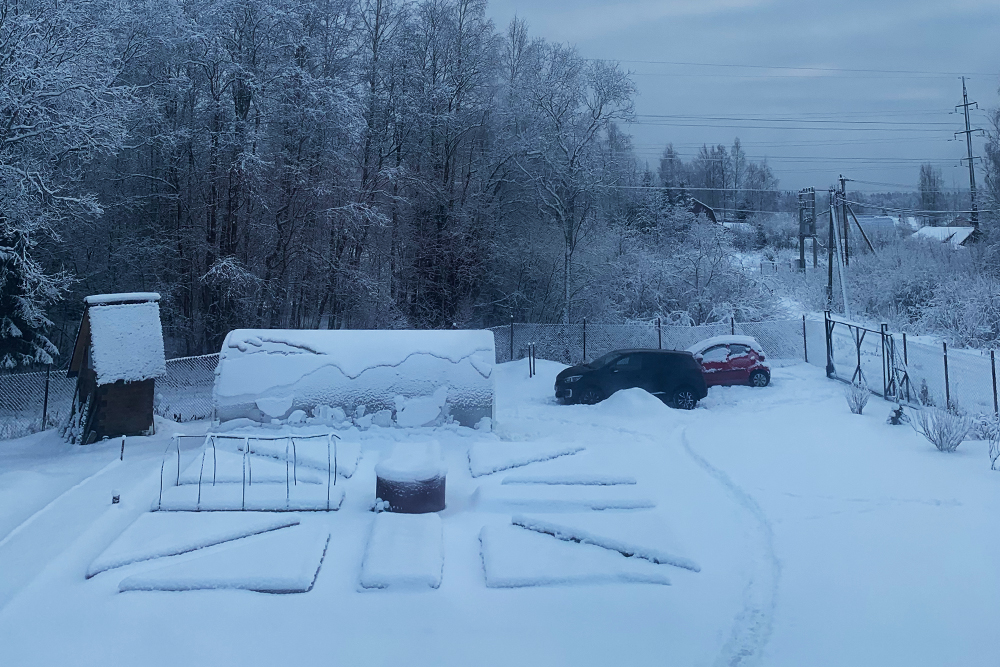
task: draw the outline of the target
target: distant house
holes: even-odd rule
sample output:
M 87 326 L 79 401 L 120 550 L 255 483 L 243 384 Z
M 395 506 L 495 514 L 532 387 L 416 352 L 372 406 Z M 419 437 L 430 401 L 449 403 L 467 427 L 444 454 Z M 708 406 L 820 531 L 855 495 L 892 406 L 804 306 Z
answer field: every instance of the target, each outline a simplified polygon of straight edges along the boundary
M 154 293 L 128 293 L 89 296 L 85 298 L 85 309 L 67 375 L 78 379 L 68 436 L 78 444 L 88 444 L 107 437 L 150 434 L 153 430 L 154 379 L 166 373 L 162 330 L 158 305 L 159 295 Z
M 954 247 L 959 247 L 964 246 L 975 241 L 978 234 L 975 226 L 957 226 L 939 227 L 925 226 L 914 233 L 913 238 L 950 244 Z
M 696 216 L 702 215 L 712 222 L 714 223 L 718 223 L 716 214 L 713 208 L 696 199 L 692 198 L 687 209 Z

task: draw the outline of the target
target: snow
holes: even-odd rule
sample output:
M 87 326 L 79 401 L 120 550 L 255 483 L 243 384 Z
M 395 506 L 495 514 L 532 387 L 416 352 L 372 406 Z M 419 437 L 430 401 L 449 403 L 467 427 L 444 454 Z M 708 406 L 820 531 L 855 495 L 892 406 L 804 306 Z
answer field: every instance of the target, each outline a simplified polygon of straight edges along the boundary
M 384 512 L 376 515 L 366 547 L 361 572 L 360 583 L 363 588 L 427 588 L 436 589 L 441 585 L 444 562 L 443 528 L 441 518 L 436 514 L 400 514 Z
M 398 483 L 410 483 L 425 482 L 445 477 L 447 469 L 442 462 L 440 444 L 435 441 L 425 443 L 402 443 L 395 446 L 391 456 L 377 464 L 375 468 L 376 476 L 381 479 Z
M 523 474 L 509 475 L 503 479 L 502 484 L 534 484 L 557 485 L 636 485 L 636 478 L 631 476 L 612 475 L 600 473 L 564 473 L 534 474 L 527 473 Z
M 447 401 L 448 387 L 442 385 L 431 396 L 406 399 L 402 396 L 396 397 L 397 416 L 396 421 L 400 427 L 418 427 L 430 425 L 438 419 Z
M 250 513 L 188 513 L 156 512 L 142 515 L 121 534 L 90 566 L 87 573 L 88 578 L 105 571 L 140 561 L 182 554 L 218 544 L 299 524 L 297 516 Z
M 187 561 L 173 563 L 124 578 L 119 585 L 119 591 L 185 591 L 209 589 L 240 589 L 259 592 L 278 593 L 304 593 L 311 590 L 323 562 L 330 536 L 328 532 L 312 527 L 296 526 L 228 543 Z
M 293 465 L 291 453 L 287 462 L 266 456 L 253 456 L 248 466 L 243 454 L 217 447 L 215 451 L 210 447 L 202 449 L 201 455 L 197 457 L 182 471 L 178 480 L 179 484 L 196 484 L 210 485 L 214 483 L 242 484 L 247 475 L 252 483 L 276 483 L 285 484 L 286 479 L 293 478 L 298 484 L 326 484 L 327 474 L 325 468 L 321 474 L 318 470 L 301 465 Z
M 84 297 L 85 304 L 89 306 L 127 303 L 132 302 L 157 302 L 161 299 L 160 294 L 149 292 L 136 292 L 132 293 L 121 293 L 94 295 Z
M 975 231 L 975 227 L 940 227 L 926 226 L 917 230 L 913 235 L 914 238 L 937 241 L 943 243 L 949 243 L 956 247 L 961 246 Z
M 473 477 L 477 477 L 558 457 L 571 455 L 584 450 L 583 445 L 567 444 L 495 442 L 474 443 L 469 451 L 469 467 Z
M 570 518 L 565 515 L 549 516 L 537 516 L 515 515 L 512 519 L 512 524 L 537 532 L 551 535 L 562 540 L 591 544 L 621 553 L 626 556 L 641 558 L 657 564 L 667 564 L 697 572 L 701 569 L 694 561 L 678 554 L 679 548 L 673 533 L 656 514 L 641 512 L 629 512 L 611 513 L 604 512 L 596 514 L 578 515 Z
M 342 487 L 332 486 L 328 489 L 326 484 L 281 484 L 272 483 L 232 484 L 189 484 L 165 488 L 160 498 L 152 503 L 152 509 L 167 511 L 316 511 L 337 510 L 343 501 L 344 491 Z
M 128 382 L 138 381 L 165 376 L 166 370 L 162 331 L 158 305 L 155 301 L 133 304 L 90 306 L 87 311 L 90 325 L 91 357 L 99 385 L 108 384 L 121 380 Z
M 586 510 L 635 509 L 650 508 L 655 506 L 655 501 L 642 495 L 630 486 L 609 486 L 501 485 L 499 486 L 481 486 L 472 497 L 478 510 L 489 512 L 533 511 L 538 512 L 569 512 Z
M 524 360 L 496 366 L 496 418 L 492 432 L 440 423 L 426 428 L 336 428 L 359 449 L 355 472 L 333 488 L 344 492 L 338 511 L 268 514 L 301 524 L 176 555 L 127 564 L 86 579 L 90 566 L 157 501 L 163 453 L 168 446 L 167 479 L 201 461 L 207 424 L 158 422 L 156 436 L 128 438 L 123 462 L 117 440 L 72 448 L 51 431 L 0 445 L 0 664 L 41 665 L 301 664 L 518 665 L 661 664 L 820 667 L 896 665 L 994 667 L 1000 660 L 994 629 L 1000 589 L 999 476 L 989 469 L 988 443 L 968 440 L 953 454 L 940 453 L 908 427 L 884 424 L 891 405 L 873 396 L 863 415 L 849 414 L 841 383 L 826 380 L 822 368 L 801 364 L 775 368 L 768 388 L 714 387 L 694 411 L 674 411 L 639 389 L 620 392 L 597 406 L 561 406 L 552 397 L 554 376 L 564 366 L 539 359 L 533 379 Z M 387 514 L 374 515 L 375 467 L 397 447 L 437 441 L 448 472 L 448 507 L 440 513 L 440 585 L 397 583 L 379 591 L 360 583 L 374 523 Z M 488 511 L 473 498 L 495 488 L 527 498 L 542 490 L 567 499 L 611 491 L 653 501 L 648 509 L 544 511 L 538 508 Z M 185 572 L 156 574 L 158 587 L 228 585 L 264 589 L 264 580 L 309 591 L 298 595 L 264 595 L 241 589 L 118 593 L 124 579 L 151 576 L 166 564 Z M 502 474 L 472 476 L 471 453 L 479 449 L 500 460 L 532 449 L 584 448 L 573 454 L 531 462 Z M 299 569 L 283 563 L 297 553 L 288 533 L 303 528 L 333 535 L 317 574 L 318 554 Z M 271 436 L 318 434 L 332 425 L 245 425 L 233 430 Z M 433 570 L 416 551 L 387 549 L 396 575 Z M 563 482 L 632 477 L 631 485 L 502 483 L 509 477 Z M 284 441 L 250 442 L 275 448 L 274 473 L 284 468 Z M 285 548 L 250 548 L 255 542 L 284 533 Z M 652 561 L 667 557 L 696 563 L 700 571 Z M 202 437 L 181 440 L 176 452 L 169 438 L 173 431 Z M 225 450 L 241 462 L 238 439 Z M 253 487 L 277 487 L 283 503 L 285 485 L 253 483 Z M 160 516 L 195 517 L 207 514 L 163 512 Z M 826 360 L 810 339 L 810 357 Z M 237 517 L 246 513 L 222 512 L 208 516 Z
M 751 336 L 737 335 L 723 335 L 709 338 L 701 341 L 687 348 L 687 350 L 693 354 L 700 354 L 712 346 L 726 344 L 736 344 L 748 346 L 760 354 L 764 353 L 763 349 L 758 341 Z
M 533 531 L 514 526 L 485 526 L 480 535 L 481 551 L 487 586 L 494 588 L 530 587 L 575 584 L 618 583 L 640 583 L 670 585 L 670 580 L 664 568 L 643 560 L 631 559 L 609 550 L 589 544 L 575 544 Z
M 356 413 L 356 420 L 383 410 L 397 411 L 397 424 L 406 427 L 422 426 L 449 417 L 463 425 L 473 426 L 484 417 L 492 417 L 494 382 L 492 378 L 495 353 L 492 331 L 411 331 L 388 330 L 366 331 L 326 330 L 236 330 L 229 333 L 222 346 L 213 395 L 218 419 L 224 421 L 244 417 L 260 421 L 286 418 L 291 410 L 302 410 L 318 416 L 325 409 L 339 407 L 347 413 Z
M 344 478 L 350 478 L 355 472 L 361 453 L 361 443 L 355 440 L 331 439 L 329 446 L 326 438 L 305 437 L 306 433 L 301 437 L 293 437 L 273 439 L 264 439 L 248 435 L 250 452 L 259 456 L 269 457 L 278 460 L 283 466 L 287 458 L 292 459 L 297 467 L 308 467 L 320 472 L 324 475 L 328 472 L 328 465 L 333 464 L 337 475 Z M 242 452 L 245 445 L 241 441 L 237 441 L 237 450 Z M 219 444 L 225 440 L 218 439 Z M 295 448 L 291 447 L 293 439 Z

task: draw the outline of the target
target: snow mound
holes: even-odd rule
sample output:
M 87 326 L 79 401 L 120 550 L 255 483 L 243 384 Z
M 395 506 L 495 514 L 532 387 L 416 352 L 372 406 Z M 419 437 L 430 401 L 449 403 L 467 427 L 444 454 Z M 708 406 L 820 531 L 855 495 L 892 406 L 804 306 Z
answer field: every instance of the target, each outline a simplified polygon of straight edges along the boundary
M 302 467 L 311 468 L 325 475 L 329 466 L 335 468 L 338 476 L 345 478 L 352 477 L 362 454 L 360 442 L 339 440 L 332 441 L 328 450 L 326 438 L 295 438 L 294 450 L 291 445 L 291 439 L 265 440 L 258 440 L 251 437 L 237 445 L 238 451 L 243 451 L 245 442 L 249 443 L 250 453 L 278 460 L 283 466 L 287 456 L 294 461 L 300 471 Z
M 666 585 L 671 584 L 662 566 L 625 556 L 591 544 L 576 544 L 515 526 L 485 526 L 480 533 L 481 551 L 487 587 L 498 588 L 576 584 L 613 583 L 648 583 Z
M 405 426 L 420 426 L 433 422 L 443 415 L 471 428 L 484 417 L 493 417 L 495 348 L 492 331 L 459 331 L 237 330 L 230 332 L 222 346 L 213 394 L 216 413 L 221 421 L 242 418 L 264 421 L 286 418 L 294 409 L 314 413 L 318 407 L 338 408 L 361 419 L 363 415 L 399 408 Z
M 298 593 L 311 591 L 323 561 L 330 535 L 327 530 L 316 527 L 298 526 L 291 528 L 239 540 L 187 561 L 175 563 L 125 578 L 119 585 L 119 591 L 182 591 L 212 589 L 238 589 L 271 593 Z
M 534 442 L 476 442 L 470 447 L 469 454 L 470 471 L 473 477 L 477 477 L 512 468 L 524 466 L 529 464 L 574 454 L 585 449 L 583 446 L 563 443 L 549 444 Z
M 158 305 L 155 301 L 142 303 L 92 306 L 86 311 L 90 329 L 92 362 L 99 386 L 122 380 L 128 382 L 138 381 L 165 376 L 166 371 L 162 330 Z
M 442 461 L 440 444 L 436 441 L 424 443 L 399 443 L 395 445 L 391 456 L 375 465 L 375 473 L 378 478 L 396 483 L 423 482 L 438 479 L 446 475 L 447 470 Z
M 344 497 L 344 488 L 335 486 L 329 487 L 325 484 L 302 484 L 286 483 L 222 484 L 204 484 L 200 485 L 191 484 L 165 488 L 160 499 L 154 500 L 153 509 L 168 511 L 272 511 L 276 512 L 291 511 L 331 511 L 339 509 Z
M 237 513 L 177 513 L 155 512 L 142 515 L 133 523 L 92 562 L 86 576 L 90 578 L 104 571 L 140 561 L 176 555 L 222 543 L 299 524 L 299 517 L 292 515 L 278 516 L 271 514 Z
M 666 532 L 649 514 L 638 516 L 596 516 L 568 517 L 560 516 L 554 518 L 518 515 L 512 518 L 513 525 L 556 537 L 561 540 L 594 545 L 618 552 L 626 556 L 641 558 L 657 564 L 667 564 L 697 572 L 702 568 L 693 561 L 657 546 L 649 546 L 649 542 L 662 543 Z
M 428 426 L 437 421 L 441 415 L 447 401 L 448 388 L 443 386 L 430 396 L 407 399 L 401 396 L 395 398 L 397 408 L 396 421 L 397 425 L 404 428 Z
M 526 511 L 543 512 L 577 512 L 583 510 L 642 509 L 655 507 L 655 502 L 647 498 L 637 495 L 633 488 L 618 486 L 607 486 L 502 485 L 498 486 L 481 486 L 473 493 L 473 500 L 478 510 L 492 512 Z
M 326 484 L 326 469 L 321 473 L 304 465 L 293 466 L 290 455 L 287 466 L 284 460 L 276 460 L 270 457 L 252 455 L 246 461 L 243 454 L 216 447 L 215 451 L 209 446 L 182 471 L 179 480 L 179 484 L 195 484 L 210 485 L 214 483 L 243 483 L 245 473 L 251 483 L 286 483 L 286 476 L 300 484 Z
M 376 515 L 368 541 L 362 565 L 360 583 L 363 588 L 437 588 L 441 585 L 444 557 L 442 524 L 439 514 L 400 514 L 384 512 Z
M 633 417 L 644 419 L 659 415 L 672 416 L 672 411 L 660 399 L 641 388 L 631 388 L 618 391 L 608 398 L 594 406 L 585 406 L 585 408 L 596 412 L 621 418 Z
M 557 485 L 605 486 L 618 485 L 633 485 L 637 483 L 635 478 L 630 476 L 620 476 L 597 473 L 578 472 L 580 473 L 546 473 L 536 474 L 524 473 L 516 475 L 509 475 L 502 480 L 501 484 L 534 484 Z

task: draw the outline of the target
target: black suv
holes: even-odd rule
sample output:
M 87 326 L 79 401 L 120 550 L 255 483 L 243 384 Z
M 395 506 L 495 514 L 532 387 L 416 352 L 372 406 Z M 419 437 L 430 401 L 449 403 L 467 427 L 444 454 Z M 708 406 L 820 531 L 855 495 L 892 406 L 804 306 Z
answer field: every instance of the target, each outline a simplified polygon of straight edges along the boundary
M 618 390 L 639 387 L 656 396 L 672 407 L 684 409 L 693 409 L 699 400 L 707 396 L 707 388 L 700 365 L 691 352 L 631 349 L 610 352 L 589 363 L 574 366 L 564 370 L 557 375 L 555 385 L 556 398 L 565 403 L 595 404 L 608 397 Z

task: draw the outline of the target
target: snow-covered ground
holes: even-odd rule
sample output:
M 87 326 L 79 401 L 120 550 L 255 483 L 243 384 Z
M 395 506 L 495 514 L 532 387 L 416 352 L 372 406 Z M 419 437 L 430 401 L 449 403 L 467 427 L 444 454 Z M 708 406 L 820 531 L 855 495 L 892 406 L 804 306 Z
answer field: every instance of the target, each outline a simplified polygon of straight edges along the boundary
M 806 364 L 775 368 L 769 388 L 714 388 L 696 411 L 673 411 L 639 390 L 621 392 L 598 406 L 558 406 L 551 398 L 557 364 L 541 361 L 534 379 L 523 361 L 497 367 L 497 422 L 494 434 L 465 428 L 343 430 L 339 433 L 357 466 L 335 478 L 344 498 L 337 512 L 149 514 L 160 490 L 161 463 L 172 432 L 204 433 L 207 424 L 158 422 L 158 436 L 128 439 L 122 463 L 118 441 L 71 448 L 50 432 L 0 443 L 0 664 L 7 665 L 396 665 L 998 665 L 1000 648 L 995 632 L 1000 603 L 1000 473 L 990 471 L 984 442 L 966 442 L 954 454 L 941 454 L 908 428 L 885 425 L 889 405 L 873 398 L 862 417 L 849 414 L 841 386 Z M 400 515 L 381 522 L 373 512 L 376 465 L 401 442 L 438 442 L 447 468 L 447 507 L 438 520 Z M 306 451 L 302 485 L 322 489 L 327 477 Z M 202 456 L 198 439 L 183 439 L 181 473 Z M 280 483 L 282 462 L 258 466 L 262 483 Z M 219 474 L 233 478 L 239 450 L 220 457 Z M 308 590 L 287 595 L 253 591 Z

